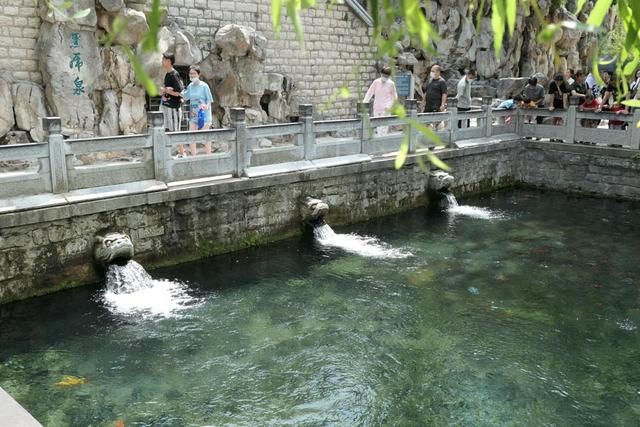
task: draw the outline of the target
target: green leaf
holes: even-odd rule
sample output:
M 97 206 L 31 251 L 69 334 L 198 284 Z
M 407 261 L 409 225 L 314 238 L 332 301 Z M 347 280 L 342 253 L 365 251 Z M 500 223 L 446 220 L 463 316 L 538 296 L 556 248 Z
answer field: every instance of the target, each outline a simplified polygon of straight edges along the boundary
M 122 48 L 127 55 L 133 67 L 136 78 L 143 86 L 147 92 L 150 97 L 158 96 L 158 90 L 155 84 L 151 78 L 147 75 L 134 53 L 129 46 L 123 45 Z
M 576 21 L 569 21 L 565 20 L 558 23 L 561 26 L 569 29 L 573 29 L 591 33 L 600 33 L 604 32 L 604 28 L 590 25 Z
M 507 22 L 509 30 L 509 34 L 513 34 L 515 27 L 516 18 L 517 12 L 517 0 L 505 0 Z
M 587 1 L 588 0 L 578 0 L 576 7 L 575 14 L 576 15 L 578 15 L 583 8 Z
M 391 114 L 399 117 L 400 118 L 405 118 L 406 116 L 406 111 L 403 105 L 397 102 L 395 102 L 391 108 L 390 111 Z
M 152 0 L 152 6 L 151 11 L 146 18 L 150 29 L 146 32 L 142 42 L 142 50 L 145 52 L 153 52 L 158 50 L 158 42 L 159 44 L 158 36 L 160 25 L 162 18 L 162 12 L 160 8 L 160 0 Z
M 451 168 L 433 153 L 429 151 L 428 150 L 425 154 L 428 159 L 432 164 L 438 168 L 448 172 L 452 169 Z
M 631 75 L 634 73 L 640 64 L 640 57 L 638 57 L 625 65 L 623 71 L 623 75 L 627 75 L 625 76 Z
M 281 9 L 282 4 L 280 0 L 272 0 L 271 7 L 271 12 L 272 22 L 275 34 L 279 35 L 280 31 Z
M 395 159 L 395 169 L 401 169 L 404 164 L 407 158 L 409 150 L 409 141 L 407 136 L 405 135 L 400 146 L 400 148 Z
M 417 155 L 416 160 L 421 170 L 427 172 L 428 170 L 423 158 L 423 156 L 418 156 Z
M 622 104 L 627 106 L 636 108 L 640 107 L 640 100 L 638 100 L 632 99 L 634 100 L 624 100 L 622 103 Z
M 78 11 L 71 16 L 72 21 L 73 20 L 77 20 L 85 17 L 89 15 L 91 11 L 91 9 L 89 8 L 88 8 Z
M 547 24 L 543 29 L 538 35 L 537 38 L 538 42 L 543 43 L 547 43 L 551 42 L 551 41 L 555 35 L 556 32 L 560 29 L 559 25 L 555 24 Z
M 589 16 L 586 23 L 589 25 L 597 26 L 597 27 L 601 26 L 603 22 L 605 17 L 609 11 L 611 7 L 613 0 L 597 0 L 594 7 Z
M 491 21 L 494 38 L 494 44 L 495 56 L 499 57 L 502 46 L 505 27 L 505 17 L 506 13 L 505 8 L 505 0 L 494 0 L 492 10 L 492 17 Z
M 349 88 L 345 86 L 342 86 L 339 90 L 339 96 L 342 98 L 349 98 L 351 94 Z
M 299 14 L 300 6 L 300 0 L 286 0 L 286 4 L 287 14 L 291 21 L 295 31 L 296 37 L 300 45 L 301 50 L 304 50 L 304 34 Z

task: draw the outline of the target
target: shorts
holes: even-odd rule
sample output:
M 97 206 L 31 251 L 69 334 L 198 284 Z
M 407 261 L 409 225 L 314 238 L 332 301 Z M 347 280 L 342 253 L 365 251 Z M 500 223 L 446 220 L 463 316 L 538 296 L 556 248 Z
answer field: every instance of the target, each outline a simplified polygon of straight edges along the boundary
M 160 105 L 160 111 L 164 113 L 164 126 L 167 131 L 171 132 L 180 131 L 181 129 L 182 110 L 181 107 L 175 108 L 170 107 L 165 105 Z

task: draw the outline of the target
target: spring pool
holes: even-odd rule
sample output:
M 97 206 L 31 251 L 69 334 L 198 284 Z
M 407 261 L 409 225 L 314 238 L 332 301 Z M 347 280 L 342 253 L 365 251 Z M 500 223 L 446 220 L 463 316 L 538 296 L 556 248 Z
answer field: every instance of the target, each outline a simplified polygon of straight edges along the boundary
M 640 406 L 640 205 L 531 190 L 515 190 L 462 201 L 452 213 L 418 210 L 334 230 L 338 236 L 321 244 L 310 236 L 152 272 L 153 285 L 138 295 L 112 295 L 99 284 L 0 307 L 0 385 L 45 426 L 112 426 L 120 420 L 129 426 L 274 425 L 311 426 L 322 425 L 461 425 L 486 426 L 509 425 L 638 425 Z

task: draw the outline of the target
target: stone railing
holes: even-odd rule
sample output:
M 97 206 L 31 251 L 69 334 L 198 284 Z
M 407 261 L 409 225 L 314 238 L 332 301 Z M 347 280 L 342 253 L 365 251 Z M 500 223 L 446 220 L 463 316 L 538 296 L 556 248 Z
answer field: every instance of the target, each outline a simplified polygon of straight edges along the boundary
M 300 105 L 299 121 L 294 123 L 247 126 L 244 109 L 232 109 L 232 128 L 168 133 L 164 131 L 162 112 L 150 112 L 150 130 L 149 134 L 103 138 L 66 140 L 62 137 L 60 118 L 47 118 L 43 120 L 48 137 L 48 143 L 0 146 L 0 199 L 41 194 L 71 194 L 66 200 L 91 192 L 95 188 L 145 182 L 155 189 L 163 188 L 192 180 L 218 179 L 222 177 L 252 177 L 352 163 L 367 162 L 375 157 L 395 154 L 404 138 L 408 140 L 410 154 L 433 148 L 435 146 L 404 120 L 396 116 L 370 117 L 370 105 L 360 104 L 358 118 L 344 120 L 314 121 L 312 105 Z M 464 112 L 457 111 L 454 100 L 450 100 L 448 112 L 418 114 L 415 100 L 406 100 L 407 117 L 418 123 L 430 125 L 449 148 L 470 143 L 485 143 L 501 135 L 514 139 L 522 137 L 552 138 L 569 142 L 580 141 L 620 146 L 637 149 L 640 139 L 640 130 L 633 124 L 640 121 L 640 111 L 630 115 L 579 112 L 575 103 L 566 110 L 552 112 L 544 109 L 532 110 L 502 110 L 490 108 L 491 98 L 485 97 L 481 109 Z M 213 143 L 214 153 L 180 158 L 174 156 L 179 144 L 187 146 L 193 144 Z M 618 120 L 628 124 L 625 130 L 589 128 L 581 126 L 581 119 Z M 553 117 L 563 121 L 561 125 L 525 123 L 526 119 L 534 116 Z M 12 171 L 1 166 L 19 162 L 31 165 Z M 279 142 L 271 144 L 268 137 Z

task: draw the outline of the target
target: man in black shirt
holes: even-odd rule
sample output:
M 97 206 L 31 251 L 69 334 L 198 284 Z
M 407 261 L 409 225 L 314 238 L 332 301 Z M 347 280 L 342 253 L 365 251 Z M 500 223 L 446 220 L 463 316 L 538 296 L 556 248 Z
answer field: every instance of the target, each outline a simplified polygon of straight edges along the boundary
M 424 112 L 441 112 L 446 110 L 447 104 L 447 86 L 445 80 L 440 76 L 441 69 L 439 65 L 434 65 L 431 69 L 430 79 L 424 83 L 422 88 L 425 96 L 425 107 Z
M 587 86 L 585 82 L 586 77 L 582 71 L 578 70 L 575 74 L 575 80 L 571 87 L 571 95 L 576 96 L 580 98 L 580 104 L 582 104 L 585 100 L 586 95 L 587 91 Z
M 165 129 L 169 131 L 180 131 L 182 112 L 182 101 L 181 92 L 183 88 L 183 84 L 178 72 L 174 69 L 175 57 L 171 52 L 165 52 L 162 57 L 162 66 L 167 72 L 164 78 L 164 86 L 159 88 L 162 96 L 160 109 L 164 114 Z

